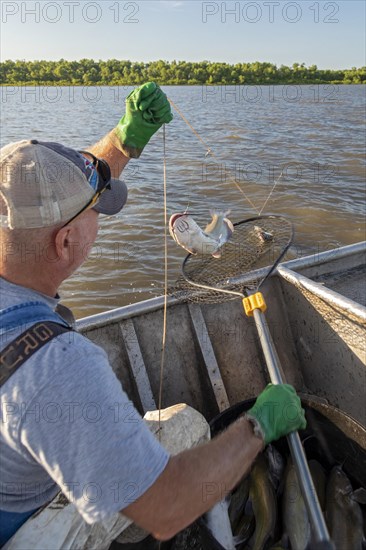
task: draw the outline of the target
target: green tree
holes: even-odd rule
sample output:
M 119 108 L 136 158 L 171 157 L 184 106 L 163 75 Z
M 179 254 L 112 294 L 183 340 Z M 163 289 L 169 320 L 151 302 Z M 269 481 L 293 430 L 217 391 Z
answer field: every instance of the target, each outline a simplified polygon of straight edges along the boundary
M 172 61 L 160 60 L 146 63 L 127 60 L 111 59 L 106 61 L 89 59 L 84 58 L 78 61 L 68 61 L 64 59 L 56 61 L 37 60 L 33 61 L 15 60 L 6 60 L 0 64 L 0 85 L 21 85 L 34 84 L 42 85 L 63 84 L 80 85 L 84 84 L 93 85 L 137 85 L 149 80 L 155 80 L 160 84 L 174 84 L 178 85 L 193 84 L 200 85 L 209 84 L 213 85 L 288 84 L 332 83 L 361 84 L 366 82 L 366 67 L 334 70 L 321 70 L 314 64 L 308 67 L 303 63 L 295 63 L 290 67 L 282 65 L 278 68 L 275 64 L 265 62 L 241 63 L 231 64 L 204 60 L 200 62 Z

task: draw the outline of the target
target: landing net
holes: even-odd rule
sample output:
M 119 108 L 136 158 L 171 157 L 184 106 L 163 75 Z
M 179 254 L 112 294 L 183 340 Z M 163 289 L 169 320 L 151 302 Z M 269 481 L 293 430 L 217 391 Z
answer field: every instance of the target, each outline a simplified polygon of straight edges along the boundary
M 183 300 L 197 302 L 218 302 L 231 300 L 258 290 L 283 257 L 291 244 L 293 237 L 293 227 L 291 222 L 280 216 L 261 216 L 238 222 L 234 226 L 234 232 L 231 238 L 222 248 L 220 258 L 199 254 L 195 255 L 189 254 L 185 259 L 182 266 L 182 276 L 177 282 L 172 294 Z

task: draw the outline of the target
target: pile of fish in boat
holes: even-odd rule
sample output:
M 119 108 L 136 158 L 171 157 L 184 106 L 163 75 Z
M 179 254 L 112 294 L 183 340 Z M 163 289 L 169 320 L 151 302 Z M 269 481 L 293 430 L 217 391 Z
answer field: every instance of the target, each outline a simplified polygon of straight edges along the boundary
M 226 499 L 220 503 L 229 514 L 229 529 L 226 529 L 227 521 L 227 514 L 218 514 L 218 524 L 214 525 L 210 523 L 214 518 L 203 517 L 181 532 L 170 541 L 160 542 L 150 538 L 149 542 L 143 541 L 142 545 L 118 546 L 118 550 L 164 550 L 257 550 L 312 550 L 314 546 L 308 516 L 288 447 L 278 443 L 267 446 L 265 452 L 259 455 L 249 474 L 242 479 Z M 322 459 L 317 452 L 317 460 L 310 458 L 308 463 L 320 503 L 336 550 L 365 550 L 366 504 L 366 489 L 349 477 L 340 463 L 329 468 L 327 459 Z M 351 470 L 357 464 L 360 468 L 355 477 L 365 479 L 364 475 L 360 475 L 365 463 L 365 453 L 345 436 L 339 437 L 332 426 L 328 434 L 343 449 L 344 461 L 352 465 Z M 347 455 L 353 447 L 353 454 L 350 460 Z M 327 420 L 328 427 L 332 424 Z
M 310 550 L 313 543 L 308 516 L 293 463 L 289 456 L 286 464 L 284 458 L 274 446 L 269 445 L 264 453 L 258 457 L 249 475 L 242 480 L 227 499 L 231 526 L 234 537 L 235 548 L 239 550 L 245 549 L 256 550 L 273 549 Z M 354 488 L 341 465 L 334 466 L 329 472 L 316 460 L 309 460 L 309 466 L 321 506 L 333 541 L 337 550 L 362 550 L 364 542 L 364 521 L 366 498 L 366 490 L 362 488 Z

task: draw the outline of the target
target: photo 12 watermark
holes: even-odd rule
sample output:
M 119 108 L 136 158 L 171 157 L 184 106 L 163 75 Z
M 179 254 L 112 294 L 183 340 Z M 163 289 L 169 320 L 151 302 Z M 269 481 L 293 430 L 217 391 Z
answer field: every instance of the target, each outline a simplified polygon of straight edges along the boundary
M 201 3 L 201 12 L 202 22 L 206 24 L 213 22 L 245 24 L 264 23 L 271 23 L 284 22 L 290 24 L 295 24 L 305 20 L 315 23 L 335 24 L 340 22 L 339 16 L 340 8 L 339 3 L 326 1 L 320 2 L 311 2 L 307 1 L 297 2 L 289 2 L 269 1 L 257 2 L 253 1 L 219 2 L 206 1 Z
M 203 85 L 201 95 L 203 103 L 235 103 L 239 104 L 273 103 L 284 102 L 289 104 L 304 101 L 315 103 L 335 103 L 339 101 L 339 85 L 333 84 L 309 84 L 305 87 L 297 84 L 279 84 L 273 85 L 274 84 L 263 85 L 250 84 L 222 85 Z
M 46 104 L 56 104 L 60 102 L 68 103 L 71 105 L 83 103 L 91 105 L 95 105 L 103 101 L 107 101 L 116 104 L 122 104 L 131 90 L 133 86 L 123 85 L 110 86 L 92 85 L 73 86 L 71 85 L 60 85 L 56 84 L 47 86 L 29 85 L 12 85 L 0 87 L 0 103 L 4 104 L 8 103 L 17 102 L 24 104 L 35 104 L 39 105 Z
M 339 181 L 340 171 L 340 166 L 327 163 L 290 161 L 285 163 L 262 162 L 251 160 L 247 160 L 243 159 L 243 161 L 230 164 L 231 163 L 203 162 L 201 168 L 202 183 L 208 183 L 214 179 L 222 184 L 229 183 L 234 181 L 239 184 L 246 184 L 250 182 L 263 184 L 267 183 L 272 184 L 276 182 L 284 184 L 287 183 L 293 184 L 302 183 L 332 183 Z
M 22 419 L 22 421 L 31 421 L 32 423 L 61 424 L 79 424 L 81 427 L 83 424 L 112 423 L 117 424 L 124 423 L 128 424 L 140 422 L 140 418 L 132 402 L 113 402 L 101 405 L 100 403 L 91 401 L 86 402 L 68 401 L 45 401 L 17 402 L 5 400 L 1 402 L 1 424 L 5 424 Z
M 141 2 L 115 0 L 114 2 L 104 1 L 95 2 L 91 1 L 57 1 L 43 2 L 19 1 L 7 1 L 1 2 L 1 21 L 3 25 L 15 20 L 24 24 L 31 23 L 42 23 L 55 24 L 59 22 L 66 22 L 72 24 L 82 21 L 87 24 L 94 24 L 104 20 L 118 24 L 134 24 L 139 23 L 139 15 L 141 6 Z
M 105 499 L 111 500 L 115 503 L 119 503 L 124 506 L 135 501 L 141 491 L 140 485 L 136 481 L 112 482 L 108 484 L 103 484 L 90 480 L 84 482 L 65 479 L 62 485 L 62 499 L 58 496 L 58 509 L 62 509 L 68 502 L 76 498 L 90 504 L 95 504 Z M 1 503 L 4 504 L 12 500 L 14 494 L 16 494 L 20 500 L 31 500 L 36 504 L 42 504 L 45 500 L 49 500 L 49 493 L 50 485 L 48 481 L 46 482 L 2 482 L 0 485 Z M 67 502 L 63 502 L 66 498 Z
M 19 101 L 22 103 L 35 103 L 39 104 L 46 103 L 57 103 L 61 101 L 72 104 L 81 102 L 94 105 L 106 98 L 109 102 L 119 104 L 126 99 L 126 97 L 131 89 L 131 86 L 100 86 L 96 85 L 74 86 L 62 86 L 57 84 L 52 86 L 35 86 L 31 85 L 17 86 L 5 86 L 0 89 L 0 98 L 1 103 L 7 103 L 13 100 Z

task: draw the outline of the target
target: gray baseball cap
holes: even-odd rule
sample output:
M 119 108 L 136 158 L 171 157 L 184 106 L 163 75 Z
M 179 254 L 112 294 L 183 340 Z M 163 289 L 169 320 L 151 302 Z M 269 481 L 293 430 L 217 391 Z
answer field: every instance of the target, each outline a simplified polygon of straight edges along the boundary
M 52 226 L 70 220 L 90 202 L 101 187 L 105 187 L 93 209 L 102 214 L 111 215 L 119 212 L 127 201 L 127 187 L 121 180 L 110 178 L 109 166 L 102 160 L 96 163 L 77 151 L 57 143 L 32 140 L 24 140 L 4 146 L 0 152 L 0 204 L 0 226 L 15 229 L 38 228 Z

